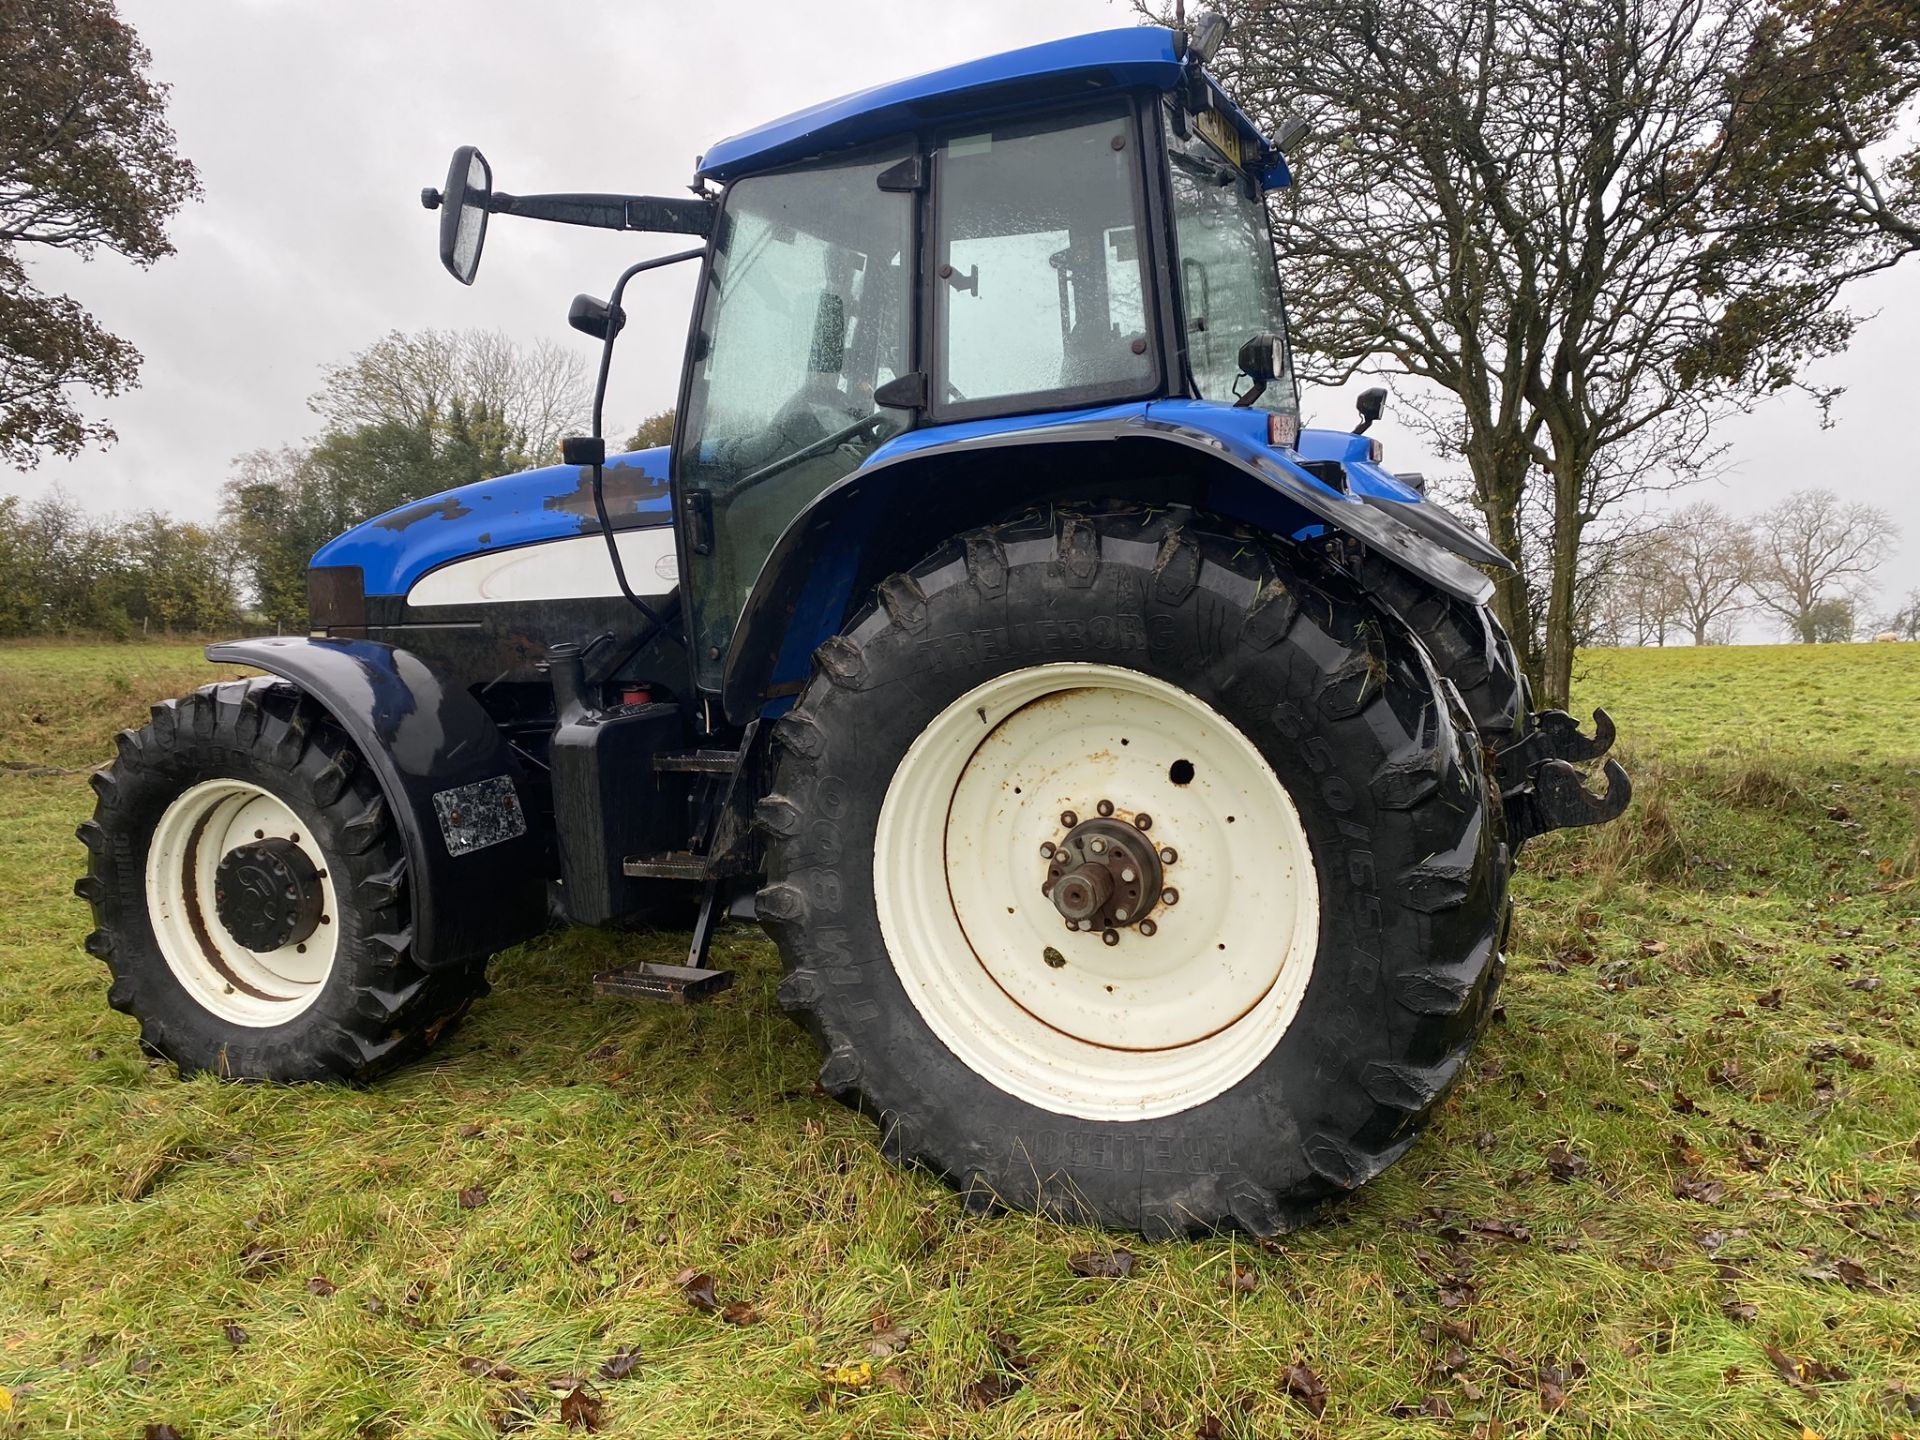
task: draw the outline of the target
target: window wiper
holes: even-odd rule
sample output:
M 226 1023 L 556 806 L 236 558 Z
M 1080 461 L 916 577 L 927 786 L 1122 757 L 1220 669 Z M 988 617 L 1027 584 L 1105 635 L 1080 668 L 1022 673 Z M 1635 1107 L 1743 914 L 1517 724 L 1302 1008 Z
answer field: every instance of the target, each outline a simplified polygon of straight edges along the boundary
M 824 453 L 888 420 L 886 413 L 876 412 L 750 472 L 717 492 L 722 502 L 730 502 L 739 494 L 797 463 Z

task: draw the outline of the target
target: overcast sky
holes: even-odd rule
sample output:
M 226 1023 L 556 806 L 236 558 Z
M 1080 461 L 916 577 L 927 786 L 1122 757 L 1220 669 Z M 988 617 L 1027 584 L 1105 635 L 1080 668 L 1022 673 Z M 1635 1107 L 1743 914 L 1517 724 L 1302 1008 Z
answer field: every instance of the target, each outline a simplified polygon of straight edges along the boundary
M 121 11 L 151 47 L 183 153 L 198 166 L 206 192 L 171 228 L 178 253 L 143 273 L 111 257 L 83 265 L 61 256 L 36 263 L 40 284 L 72 293 L 145 354 L 141 388 L 112 401 L 82 400 L 119 430 L 115 447 L 23 474 L 0 469 L 0 490 L 32 496 L 60 484 L 94 510 L 168 509 L 188 518 L 211 519 L 231 458 L 250 449 L 300 441 L 316 428 L 305 403 L 325 364 L 343 359 L 390 329 L 497 327 L 528 341 L 545 336 L 592 349 L 563 322 L 574 292 L 604 293 L 625 262 L 679 248 L 672 237 L 637 237 L 502 219 L 493 226 L 478 283 L 464 290 L 438 266 L 435 217 L 418 207 L 419 188 L 440 184 L 453 146 L 479 144 L 501 189 L 684 193 L 696 156 L 717 139 L 832 95 L 1025 43 L 1132 23 L 1131 7 L 1108 0 L 971 0 L 965 5 L 903 5 L 882 0 L 740 0 L 732 5 L 570 4 L 252 0 L 121 0 Z M 1920 461 L 1916 461 L 1913 336 L 1920 323 L 1920 259 L 1862 289 L 1856 307 L 1879 311 L 1848 352 L 1811 377 L 1847 388 L 1825 432 L 1811 403 L 1793 396 L 1726 423 L 1729 477 L 1688 492 L 1748 514 L 1803 486 L 1826 485 L 1887 509 L 1904 535 L 1881 580 L 1886 597 L 1920 585 Z M 633 285 L 609 403 L 610 430 L 672 403 L 691 296 L 691 268 L 642 276 Z M 1395 424 L 1391 410 L 1379 428 L 1392 469 L 1457 470 Z M 1354 387 L 1306 396 L 1308 423 L 1349 425 Z

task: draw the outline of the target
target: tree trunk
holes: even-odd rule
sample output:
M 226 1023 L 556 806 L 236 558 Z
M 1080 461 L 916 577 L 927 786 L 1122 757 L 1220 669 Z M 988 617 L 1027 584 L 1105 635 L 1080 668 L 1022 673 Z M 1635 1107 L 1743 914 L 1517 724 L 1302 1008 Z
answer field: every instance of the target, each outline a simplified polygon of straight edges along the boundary
M 1518 518 L 1530 461 L 1522 445 L 1469 441 L 1464 449 L 1475 484 L 1475 502 L 1487 524 L 1489 543 L 1515 563 L 1517 570 L 1495 572 L 1492 609 L 1511 640 L 1520 668 L 1538 688 L 1540 681 L 1539 657 L 1535 644 L 1535 619 L 1527 583 L 1525 545 Z
M 1549 591 L 1538 685 L 1539 703 L 1543 708 L 1564 709 L 1568 707 L 1574 647 L 1576 578 L 1583 525 L 1580 504 L 1582 474 L 1576 461 L 1558 454 L 1550 466 L 1554 495 L 1551 552 L 1549 556 Z M 1656 622 L 1660 643 L 1664 646 L 1665 616 Z

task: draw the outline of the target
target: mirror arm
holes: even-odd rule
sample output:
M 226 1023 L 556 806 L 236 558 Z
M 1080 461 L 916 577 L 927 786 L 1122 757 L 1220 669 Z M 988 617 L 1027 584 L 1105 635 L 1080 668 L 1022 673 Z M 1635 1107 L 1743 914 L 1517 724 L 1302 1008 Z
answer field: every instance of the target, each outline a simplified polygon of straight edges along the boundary
M 614 230 L 696 235 L 704 238 L 711 232 L 716 205 L 709 200 L 585 193 L 562 193 L 522 196 L 496 191 L 489 196 L 486 207 L 491 214 L 507 214 L 561 223 Z

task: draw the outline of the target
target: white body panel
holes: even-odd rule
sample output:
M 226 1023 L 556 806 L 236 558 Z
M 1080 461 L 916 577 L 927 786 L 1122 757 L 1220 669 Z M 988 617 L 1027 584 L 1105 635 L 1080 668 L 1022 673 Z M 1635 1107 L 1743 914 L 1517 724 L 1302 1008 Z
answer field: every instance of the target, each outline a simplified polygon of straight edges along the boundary
M 611 597 L 620 593 L 603 535 L 593 533 L 567 537 L 459 559 L 433 570 L 416 581 L 406 596 L 410 607 Z M 626 576 L 635 593 L 646 596 L 667 594 L 678 585 L 674 527 L 662 525 L 617 531 L 617 542 Z

